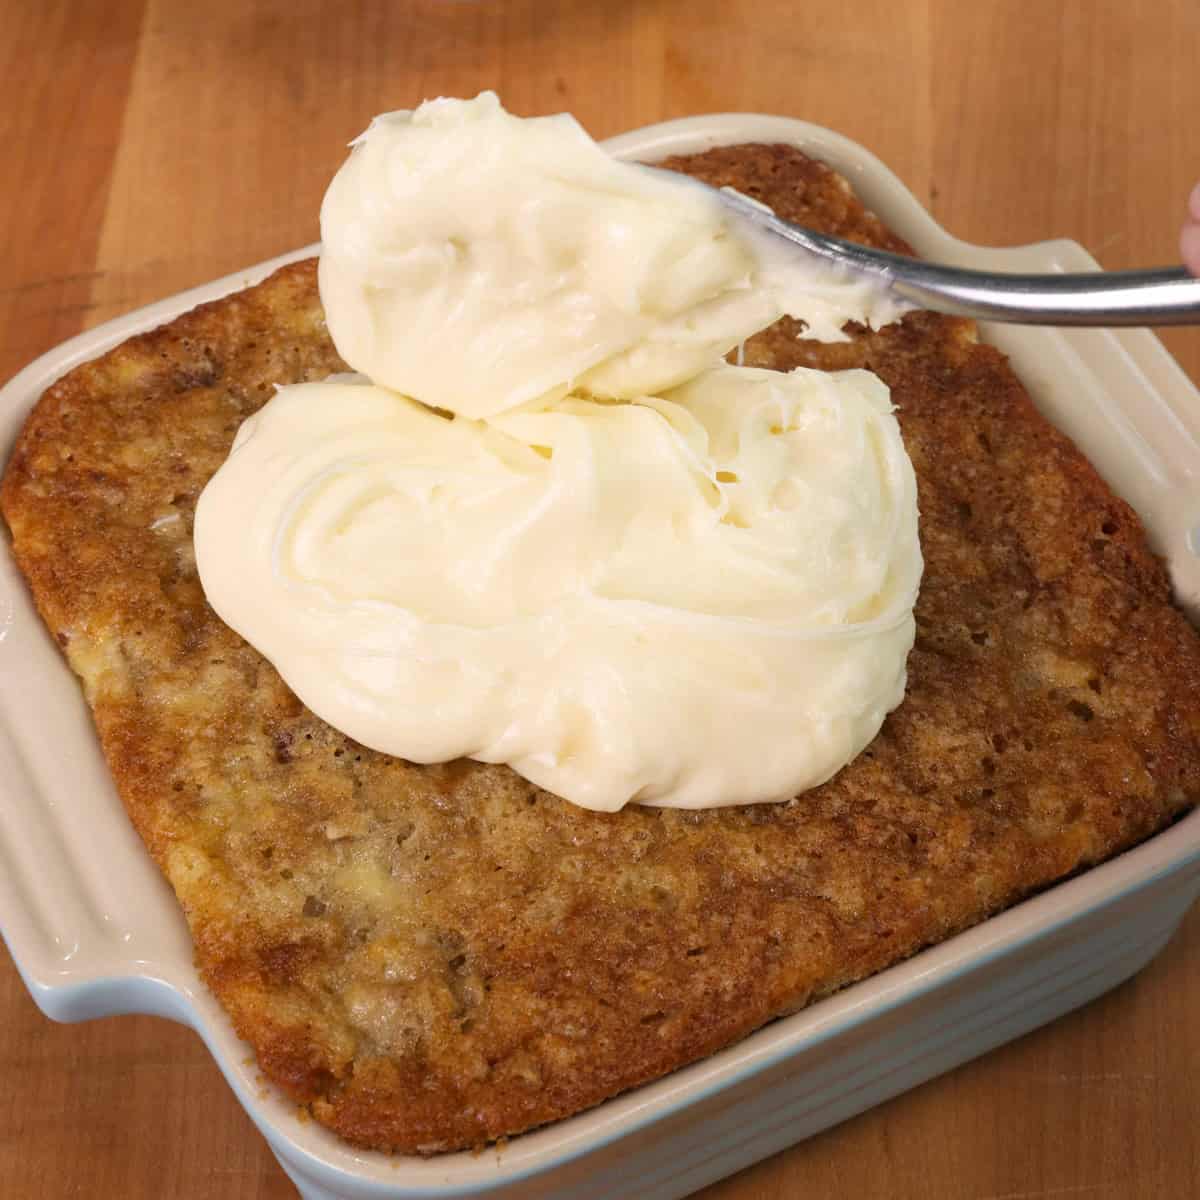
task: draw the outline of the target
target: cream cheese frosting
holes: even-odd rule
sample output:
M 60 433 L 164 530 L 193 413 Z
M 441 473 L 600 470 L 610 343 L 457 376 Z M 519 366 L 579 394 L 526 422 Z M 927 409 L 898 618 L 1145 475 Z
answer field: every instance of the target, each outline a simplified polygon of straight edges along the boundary
M 330 188 L 323 211 L 322 300 L 340 353 L 364 374 L 284 387 L 239 430 L 232 452 L 200 497 L 193 536 L 202 583 L 215 611 L 267 657 L 312 712 L 366 746 L 419 763 L 467 757 L 508 765 L 534 783 L 584 807 L 614 811 L 629 802 L 694 808 L 783 800 L 830 777 L 866 746 L 903 695 L 921 569 L 915 480 L 884 383 L 868 372 L 767 371 L 723 365 L 721 354 L 788 308 L 809 306 L 810 331 L 838 337 L 841 321 L 881 316 L 872 298 L 766 258 L 701 191 L 608 159 L 568 117 L 517 121 L 487 95 L 471 102 L 441 101 L 376 120 Z M 478 179 L 507 186 L 488 216 Z
M 798 272 L 795 253 L 728 213 L 716 195 L 682 177 L 613 160 L 566 114 L 522 120 L 503 111 L 494 93 L 468 101 L 442 99 L 377 117 L 359 138 L 326 193 L 321 212 L 320 288 L 331 336 L 345 362 L 375 382 L 451 412 L 479 418 L 574 390 L 618 400 L 654 394 L 689 378 L 786 312 L 807 323 L 810 337 L 839 341 L 847 319 L 884 324 L 900 311 L 879 286 L 812 261 Z
M 528 779 L 585 807 L 613 811 L 629 801 L 691 808 L 784 799 L 829 777 L 867 744 L 902 696 L 920 566 L 914 478 L 883 385 L 870 373 L 773 372 L 718 366 L 660 397 L 615 406 L 580 398 L 483 422 L 444 418 L 402 396 L 366 383 L 322 383 L 286 387 L 241 429 L 234 451 L 201 498 L 194 532 L 206 590 L 215 610 L 274 662 L 292 688 L 321 718 L 368 746 L 421 763 L 466 756 L 509 764 Z

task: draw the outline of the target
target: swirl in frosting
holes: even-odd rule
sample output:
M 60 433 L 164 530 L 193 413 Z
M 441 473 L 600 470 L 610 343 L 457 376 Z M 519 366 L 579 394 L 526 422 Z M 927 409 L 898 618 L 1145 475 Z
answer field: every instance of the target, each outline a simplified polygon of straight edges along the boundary
M 302 700 L 323 719 L 364 744 L 413 761 L 434 762 L 462 756 L 509 764 L 531 781 L 585 807 L 613 811 L 628 802 L 687 807 L 780 800 L 826 779 L 865 747 L 902 695 L 920 570 L 914 477 L 883 385 L 868 372 L 765 371 L 718 366 L 660 397 L 619 405 L 577 398 L 483 422 L 446 417 L 365 381 L 284 387 L 240 432 L 233 452 L 202 496 L 194 536 L 208 597 L 218 613 L 270 659 Z

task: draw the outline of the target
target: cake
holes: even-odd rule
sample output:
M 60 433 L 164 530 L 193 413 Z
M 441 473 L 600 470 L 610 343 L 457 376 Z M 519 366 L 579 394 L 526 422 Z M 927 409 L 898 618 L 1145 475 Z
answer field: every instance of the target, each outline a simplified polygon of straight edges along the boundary
M 312 260 L 125 343 L 50 387 L 26 423 L 4 475 L 0 504 L 41 616 L 81 682 L 118 790 L 135 828 L 176 892 L 194 938 L 197 967 L 272 1082 L 326 1126 L 359 1147 L 422 1154 L 475 1146 L 564 1117 L 712 1053 L 766 1023 L 902 959 L 1154 834 L 1200 798 L 1200 639 L 1172 602 L 1167 577 L 1139 523 L 1069 440 L 1041 417 L 1001 353 L 979 342 L 972 323 L 917 311 L 878 331 L 852 327 L 848 343 L 817 343 L 787 319 L 745 344 L 743 362 L 772 369 L 869 367 L 889 384 L 919 483 L 924 570 L 907 696 L 870 747 L 829 782 L 786 803 L 688 812 L 635 806 L 604 814 L 574 807 L 501 767 L 465 761 L 421 767 L 360 747 L 306 711 L 267 662 L 210 611 L 196 574 L 190 535 L 195 502 L 244 420 L 283 383 L 320 379 L 343 368 L 325 330 Z M 834 172 L 789 146 L 724 147 L 663 164 L 718 186 L 731 185 L 818 231 L 909 254 Z

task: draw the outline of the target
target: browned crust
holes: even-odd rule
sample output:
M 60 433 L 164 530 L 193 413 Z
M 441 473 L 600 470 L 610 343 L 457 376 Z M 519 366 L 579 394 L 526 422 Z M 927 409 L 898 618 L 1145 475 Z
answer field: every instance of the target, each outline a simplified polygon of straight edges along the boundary
M 558 1118 L 710 1053 L 773 1018 L 867 975 L 1155 832 L 1200 795 L 1200 649 L 1130 508 L 1114 497 L 1070 442 L 1041 418 L 998 351 L 976 344 L 970 324 L 923 314 L 840 347 L 797 341 L 795 326 L 779 325 L 747 346 L 750 364 L 872 367 L 891 385 L 919 481 L 926 569 L 907 699 L 868 750 L 830 783 L 787 804 L 688 814 L 633 808 L 612 816 L 575 809 L 500 768 L 464 763 L 422 769 L 364 750 L 315 719 L 204 603 L 189 552 L 192 507 L 239 425 L 282 382 L 321 377 L 340 366 L 323 328 L 312 262 L 286 268 L 255 289 L 199 309 L 76 370 L 44 395 L 19 438 L 0 491 L 17 558 L 46 622 L 82 679 L 111 769 L 135 826 L 178 893 L 194 936 L 199 967 L 270 1078 L 338 1133 L 362 1146 L 420 1152 L 469 1146 Z M 904 250 L 832 172 L 786 147 L 719 149 L 669 165 L 763 197 L 783 215 L 850 238 Z

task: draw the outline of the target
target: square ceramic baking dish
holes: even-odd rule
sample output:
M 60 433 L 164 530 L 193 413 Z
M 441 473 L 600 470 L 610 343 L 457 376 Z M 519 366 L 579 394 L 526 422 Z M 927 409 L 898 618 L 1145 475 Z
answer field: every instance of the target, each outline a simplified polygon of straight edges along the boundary
M 420 1160 L 361 1153 L 335 1139 L 262 1083 L 244 1045 L 198 978 L 182 914 L 129 824 L 109 778 L 78 686 L 43 628 L 6 547 L 0 554 L 0 929 L 31 993 L 46 1015 L 63 1022 L 132 1011 L 168 1016 L 196 1029 L 305 1200 L 484 1197 L 677 1198 L 893 1096 L 1087 1002 L 1138 971 L 1163 947 L 1200 890 L 1200 810 L 1142 845 L 895 967 L 773 1024 L 720 1054 L 495 1150 Z M 983 334 L 1007 353 L 1041 409 L 1073 437 L 1115 489 L 1138 510 L 1170 567 L 1178 596 L 1195 620 L 1200 610 L 1200 395 L 1151 333 L 990 328 Z M 1090 270 L 1096 263 L 1074 242 L 1056 241 L 1012 249 L 974 248 L 947 235 L 880 161 L 843 137 L 803 122 L 768 116 L 718 115 L 671 122 L 626 134 L 607 143 L 614 154 L 647 161 L 724 144 L 772 140 L 798 146 L 844 173 L 870 208 L 926 257 L 953 264 L 1016 271 Z M 315 251 L 311 247 L 170 298 L 80 335 L 34 362 L 0 391 L 0 450 L 6 455 L 24 417 L 44 388 L 73 366 L 196 305 L 256 282 L 278 266 Z

